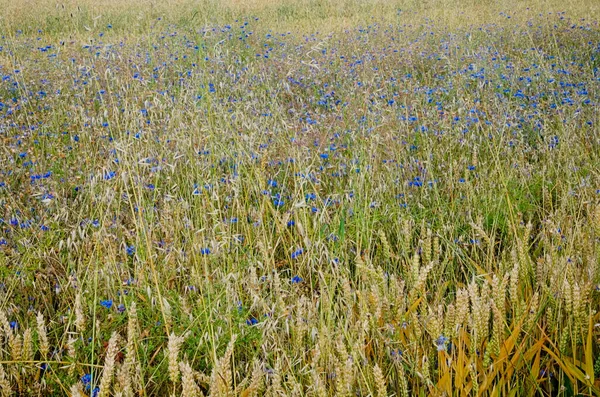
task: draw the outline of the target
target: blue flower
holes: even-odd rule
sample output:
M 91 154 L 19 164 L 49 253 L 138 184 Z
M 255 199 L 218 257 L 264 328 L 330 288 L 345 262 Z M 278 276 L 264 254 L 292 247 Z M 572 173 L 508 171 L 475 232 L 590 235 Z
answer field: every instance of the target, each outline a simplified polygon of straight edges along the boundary
M 116 175 L 116 172 L 112 171 L 107 171 L 109 172 L 104 173 L 104 178 L 105 180 L 109 180 L 113 179 Z
M 134 255 L 136 250 L 135 247 L 136 246 L 131 245 L 126 247 L 126 251 L 127 255 L 132 256 Z
M 111 309 L 113 304 L 113 301 L 111 300 L 103 300 L 100 302 L 101 306 L 105 307 L 107 309 Z
M 293 220 L 291 220 L 287 222 L 287 227 L 293 227 L 295 225 L 295 221 Z
M 299 248 L 301 249 L 299 249 L 295 251 L 291 254 L 291 259 L 296 259 L 301 255 L 303 254 L 303 249 Z
M 293 277 L 292 276 L 291 283 L 293 284 L 297 284 L 302 282 L 303 280 L 302 278 L 297 275 Z
M 82 383 L 86 386 L 90 384 L 92 382 L 92 378 L 91 374 L 84 374 L 80 379 Z
M 403 354 L 402 350 L 398 349 L 396 350 L 391 350 L 390 355 L 392 359 L 397 360 L 401 359 L 401 358 Z
M 446 345 L 449 340 L 448 338 L 442 335 L 434 342 L 436 346 L 438 351 L 443 351 L 446 349 Z
M 258 320 L 256 318 L 252 317 L 246 320 L 246 324 L 250 326 L 256 325 L 258 322 Z
M 210 249 L 208 248 L 201 248 L 200 252 L 202 256 L 203 255 L 207 255 L 211 253 Z
M 415 176 L 411 182 L 410 180 L 408 186 L 420 187 L 424 184 L 419 176 Z

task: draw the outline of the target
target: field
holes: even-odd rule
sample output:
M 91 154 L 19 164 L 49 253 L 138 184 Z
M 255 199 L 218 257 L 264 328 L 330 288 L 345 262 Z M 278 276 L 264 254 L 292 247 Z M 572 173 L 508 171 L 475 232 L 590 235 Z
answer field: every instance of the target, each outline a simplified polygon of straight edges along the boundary
M 0 396 L 375 396 L 600 396 L 600 7 L 598 1 L 502 1 L 300 0 L 296 1 L 0 0 Z

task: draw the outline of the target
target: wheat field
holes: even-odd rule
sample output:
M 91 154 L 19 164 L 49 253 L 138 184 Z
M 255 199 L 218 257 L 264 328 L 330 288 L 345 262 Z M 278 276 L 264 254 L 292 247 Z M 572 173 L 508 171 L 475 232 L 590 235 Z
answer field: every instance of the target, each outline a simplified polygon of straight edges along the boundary
M 5 396 L 406 396 L 600 396 L 600 3 L 596 1 L 322 0 L 162 0 L 0 0 L 0 395 Z

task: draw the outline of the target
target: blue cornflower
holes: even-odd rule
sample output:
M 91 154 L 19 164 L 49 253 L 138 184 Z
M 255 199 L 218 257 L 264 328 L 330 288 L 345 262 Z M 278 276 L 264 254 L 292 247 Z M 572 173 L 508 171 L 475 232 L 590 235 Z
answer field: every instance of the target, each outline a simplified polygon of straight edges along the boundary
M 258 323 L 258 320 L 256 318 L 252 317 L 248 319 L 247 318 L 246 323 L 247 325 L 252 326 Z
M 103 300 L 100 302 L 101 306 L 105 307 L 107 309 L 111 309 L 113 304 L 113 301 L 111 300 Z
M 409 186 L 420 187 L 424 184 L 419 176 L 415 176 L 412 181 L 409 181 Z
M 287 226 L 289 227 L 293 227 L 295 225 L 295 221 L 293 220 L 291 220 L 287 222 Z
M 113 179 L 116 175 L 116 172 L 112 171 L 109 171 L 104 174 L 104 178 L 105 180 L 109 180 Z
M 84 374 L 80 379 L 82 383 L 86 386 L 90 384 L 92 380 L 92 378 L 91 374 Z
M 434 342 L 436 346 L 438 351 L 443 351 L 446 349 L 446 345 L 449 340 L 448 338 L 442 335 Z
M 302 282 L 303 280 L 302 278 L 297 275 L 291 278 L 291 283 L 293 284 L 297 284 Z
M 208 248 L 201 248 L 200 253 L 203 255 L 207 255 L 211 253 L 210 249 Z
M 291 254 L 291 259 L 296 259 L 301 255 L 303 254 L 303 249 L 299 249 L 295 251 Z
M 401 358 L 403 354 L 402 350 L 398 349 L 396 350 L 391 350 L 390 355 L 392 359 L 397 360 L 401 359 Z
M 127 255 L 132 256 L 134 255 L 136 248 L 135 250 L 135 246 L 131 245 L 126 247 L 126 251 Z

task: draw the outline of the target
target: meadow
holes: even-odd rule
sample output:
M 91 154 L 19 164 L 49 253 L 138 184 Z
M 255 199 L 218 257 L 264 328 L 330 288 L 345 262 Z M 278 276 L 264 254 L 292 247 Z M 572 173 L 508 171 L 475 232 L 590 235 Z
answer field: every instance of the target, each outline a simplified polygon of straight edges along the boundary
M 600 396 L 600 3 L 595 1 L 321 0 L 239 1 L 145 0 L 0 0 L 0 395 L 5 396 L 385 396 Z

